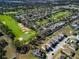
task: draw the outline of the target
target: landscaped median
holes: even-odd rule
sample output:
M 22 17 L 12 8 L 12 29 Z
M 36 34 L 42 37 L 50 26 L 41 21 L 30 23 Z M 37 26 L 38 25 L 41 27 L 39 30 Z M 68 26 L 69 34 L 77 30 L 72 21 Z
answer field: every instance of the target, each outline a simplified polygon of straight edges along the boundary
M 12 30 L 12 33 L 16 36 L 14 41 L 16 42 L 19 41 L 23 44 L 22 45 L 29 43 L 29 41 L 35 37 L 36 36 L 36 32 L 30 29 L 26 30 L 28 31 L 23 32 L 18 24 L 20 24 L 14 20 L 16 19 L 13 19 L 11 16 L 7 15 L 0 15 L 0 22 L 1 22 L 5 25 L 11 30 Z

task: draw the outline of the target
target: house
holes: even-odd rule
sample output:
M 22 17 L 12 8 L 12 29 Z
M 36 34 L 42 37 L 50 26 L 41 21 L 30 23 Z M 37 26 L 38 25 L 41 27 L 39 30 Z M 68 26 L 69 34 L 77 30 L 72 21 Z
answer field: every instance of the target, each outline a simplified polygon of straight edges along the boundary
M 46 59 L 46 53 L 43 51 L 39 49 L 36 49 L 32 51 L 32 54 L 42 59 Z
M 39 49 L 36 49 L 32 51 L 32 54 L 36 56 L 41 57 L 41 53 Z
M 77 22 L 73 22 L 71 25 L 75 30 L 79 29 L 79 22 L 75 21 Z
M 48 52 L 53 51 L 52 47 L 48 46 L 50 45 L 45 45 L 45 49 L 47 53 Z

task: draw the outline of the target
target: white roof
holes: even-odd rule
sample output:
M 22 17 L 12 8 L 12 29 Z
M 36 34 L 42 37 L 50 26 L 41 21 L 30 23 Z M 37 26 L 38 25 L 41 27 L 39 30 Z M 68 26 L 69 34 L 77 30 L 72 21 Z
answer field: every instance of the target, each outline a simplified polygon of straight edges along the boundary
M 21 37 L 18 39 L 21 41 L 24 39 Z

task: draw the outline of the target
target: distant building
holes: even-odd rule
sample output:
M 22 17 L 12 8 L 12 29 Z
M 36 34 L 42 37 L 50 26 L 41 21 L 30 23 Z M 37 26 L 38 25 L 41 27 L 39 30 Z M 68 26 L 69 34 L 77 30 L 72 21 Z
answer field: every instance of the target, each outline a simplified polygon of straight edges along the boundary
M 39 49 L 34 49 L 32 52 L 32 54 L 42 59 L 46 59 L 46 55 L 45 52 L 44 52 Z
M 78 22 L 74 22 L 70 25 L 76 30 L 79 29 L 79 23 Z
M 41 57 L 41 53 L 39 49 L 34 49 L 36 50 L 33 50 L 32 54 L 33 52 L 33 55 L 40 57 Z

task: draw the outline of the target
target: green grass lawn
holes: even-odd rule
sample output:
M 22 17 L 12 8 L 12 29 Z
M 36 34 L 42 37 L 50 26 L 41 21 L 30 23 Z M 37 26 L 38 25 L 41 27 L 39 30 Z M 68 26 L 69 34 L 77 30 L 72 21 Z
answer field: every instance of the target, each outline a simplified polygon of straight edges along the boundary
M 79 48 L 76 52 L 75 57 L 74 55 L 73 59 L 79 59 Z
M 3 12 L 3 14 L 8 14 L 6 15 L 12 14 L 16 14 L 18 12 Z
M 30 40 L 34 38 L 36 36 L 36 32 L 32 30 L 30 30 L 26 32 L 21 36 L 19 37 L 24 39 L 21 41 L 22 45 L 27 44 L 28 44 Z
M 4 15 L 0 15 L 0 21 L 6 25 L 7 27 L 8 25 L 8 28 L 12 30 L 12 31 L 15 35 L 17 37 L 21 36 L 23 33 L 18 25 L 18 24 L 12 17 Z
M 23 40 L 22 39 L 23 43 L 23 44 L 27 43 L 35 36 L 36 32 L 30 29 L 27 31 L 25 32 L 24 33 L 18 25 L 18 21 L 17 23 L 11 16 L 1 15 L 0 16 L 0 21 L 7 26 L 8 26 L 8 28 L 12 30 L 13 34 L 16 36 L 16 40 L 17 40 L 21 37 Z M 26 34 L 26 32 L 27 32 L 27 33 Z
M 52 14 L 51 19 L 54 19 L 54 21 L 58 21 L 58 19 L 62 18 L 60 17 L 68 16 L 72 13 L 70 12 L 66 10 L 67 11 L 63 11 Z
M 37 25 L 41 26 L 47 23 L 48 22 L 47 19 L 44 19 L 36 21 Z

